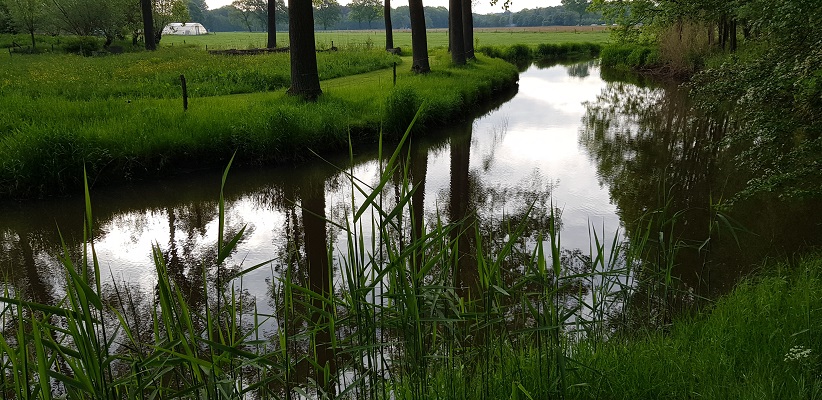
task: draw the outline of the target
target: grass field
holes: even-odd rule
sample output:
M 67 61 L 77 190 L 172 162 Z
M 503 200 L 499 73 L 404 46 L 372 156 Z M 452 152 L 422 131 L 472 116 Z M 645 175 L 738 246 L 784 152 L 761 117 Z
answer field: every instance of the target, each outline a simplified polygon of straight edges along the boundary
M 475 30 L 475 44 L 482 46 L 496 46 L 518 44 L 530 45 L 586 42 L 601 44 L 608 42 L 610 33 L 607 27 L 595 26 L 581 27 L 545 27 L 523 28 L 484 28 Z M 227 49 L 231 48 L 244 49 L 266 47 L 267 33 L 231 32 L 220 32 L 197 37 L 189 36 L 164 36 L 160 46 L 193 45 L 210 49 Z M 383 48 L 385 43 L 384 32 L 377 30 L 361 30 L 357 31 L 316 31 L 316 40 L 319 48 L 330 48 L 332 40 L 336 47 L 366 47 Z M 427 32 L 429 48 L 447 47 L 448 43 L 447 31 L 443 29 L 434 29 Z M 411 35 L 409 30 L 395 30 L 394 35 L 394 45 L 410 52 L 411 44 Z M 288 32 L 278 32 L 277 36 L 278 46 L 288 46 Z

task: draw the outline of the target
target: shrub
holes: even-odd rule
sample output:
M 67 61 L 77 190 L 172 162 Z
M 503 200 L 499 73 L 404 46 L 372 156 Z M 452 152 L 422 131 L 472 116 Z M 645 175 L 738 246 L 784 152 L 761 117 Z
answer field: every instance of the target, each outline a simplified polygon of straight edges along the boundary
M 82 36 L 78 37 L 69 37 L 63 44 L 63 50 L 68 53 L 80 54 L 86 56 L 90 56 L 93 52 L 98 51 L 102 48 L 101 42 L 95 37 Z

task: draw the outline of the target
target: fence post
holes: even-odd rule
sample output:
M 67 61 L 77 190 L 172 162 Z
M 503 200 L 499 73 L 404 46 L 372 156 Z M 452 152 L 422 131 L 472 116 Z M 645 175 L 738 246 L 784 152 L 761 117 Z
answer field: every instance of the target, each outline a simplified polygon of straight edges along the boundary
M 180 77 L 182 88 L 183 99 L 183 103 L 184 111 L 187 111 L 188 105 L 187 92 L 187 88 L 185 76 L 181 74 Z
M 393 64 L 393 85 L 396 86 L 397 76 L 397 64 L 396 60 Z

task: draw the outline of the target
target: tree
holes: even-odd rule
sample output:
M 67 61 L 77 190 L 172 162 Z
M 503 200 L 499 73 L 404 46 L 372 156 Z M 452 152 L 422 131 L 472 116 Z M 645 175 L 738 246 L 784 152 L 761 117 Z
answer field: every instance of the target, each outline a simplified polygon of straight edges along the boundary
M 165 26 L 172 22 L 186 22 L 190 21 L 190 17 L 188 13 L 188 8 L 184 0 L 151 0 L 153 11 L 153 28 L 155 43 L 158 44 L 162 37 L 162 31 Z
M 145 49 L 151 51 L 156 50 L 156 45 L 154 29 L 153 13 L 151 0 L 140 0 L 142 18 L 143 20 L 143 32 Z
M 469 0 L 449 0 L 449 45 L 452 63 L 456 65 L 465 65 L 466 62 L 463 31 L 462 14 L 463 13 L 462 6 L 463 1 L 471 1 Z
M 577 25 L 581 25 L 582 16 L 590 5 L 592 0 L 561 0 L 561 4 L 570 11 L 577 13 L 579 17 Z
M 190 17 L 190 21 L 195 22 L 199 22 L 201 23 L 205 21 L 205 14 L 208 10 L 208 6 L 204 0 L 188 0 L 186 4 L 188 9 L 188 13 Z
M 42 26 L 46 13 L 47 8 L 45 4 L 42 0 L 8 0 L 6 5 L 12 20 L 18 30 L 26 32 L 30 34 L 32 49 L 36 51 L 35 32 Z
M 385 0 L 383 12 L 384 20 L 386 35 L 386 50 L 394 49 L 393 38 L 393 29 L 391 17 L 391 11 L 390 0 Z
M 116 37 L 122 37 L 124 30 L 127 26 L 128 15 L 136 4 L 128 0 L 52 0 L 52 8 L 57 26 L 61 29 L 79 36 L 92 36 L 102 33 L 106 39 L 105 47 L 109 46 Z
M 342 8 L 337 0 L 316 0 L 314 3 L 316 13 L 315 17 L 317 22 L 322 25 L 324 30 L 327 30 L 329 26 L 332 26 L 340 20 L 342 16 Z
M 255 21 L 255 13 L 256 6 L 253 0 L 236 0 L 231 3 L 233 10 L 229 15 L 232 20 L 236 21 L 243 26 L 250 32 L 254 31 L 252 28 Z
M 418 73 L 426 73 L 430 71 L 430 67 L 428 55 L 426 27 L 424 8 L 422 0 L 409 0 L 409 9 L 412 39 L 412 70 Z
M 266 15 L 267 25 L 267 48 L 277 48 L 276 39 L 276 8 L 277 4 L 276 0 L 267 0 L 267 11 Z
M 473 29 L 474 25 L 473 21 L 472 4 L 472 0 L 462 0 L 462 16 L 463 32 L 464 50 L 466 59 L 475 59 L 474 48 L 474 40 Z
M 289 29 L 291 76 L 291 85 L 287 93 L 309 100 L 315 100 L 322 92 L 320 87 L 317 64 L 315 41 L 313 8 L 310 0 L 288 0 L 289 16 Z
M 349 17 L 352 21 L 357 21 L 360 26 L 363 21 L 367 21 L 369 29 L 372 22 L 380 16 L 383 6 L 380 0 L 353 0 L 349 6 L 350 10 Z

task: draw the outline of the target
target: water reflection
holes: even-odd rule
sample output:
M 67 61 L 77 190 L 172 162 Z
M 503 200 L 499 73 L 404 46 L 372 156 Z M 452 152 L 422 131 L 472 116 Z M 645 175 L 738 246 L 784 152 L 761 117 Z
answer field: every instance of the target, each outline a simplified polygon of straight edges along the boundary
M 635 295 L 635 302 L 662 302 L 665 306 L 656 308 L 656 312 L 686 307 L 697 297 L 711 298 L 728 290 L 736 281 L 759 265 L 763 258 L 793 254 L 808 243 L 818 243 L 821 231 L 819 221 L 814 218 L 806 218 L 819 201 L 781 202 L 774 198 L 761 198 L 736 204 L 729 210 L 720 207 L 722 201 L 742 189 L 750 176 L 733 165 L 734 148 L 722 141 L 735 128 L 732 115 L 704 115 L 693 111 L 685 90 L 670 84 L 640 86 L 622 81 L 612 81 L 607 83 L 595 100 L 588 102 L 579 141 L 597 167 L 599 181 L 606 186 L 630 237 L 637 243 L 644 241 L 640 234 L 649 233 L 647 250 L 643 255 L 644 261 L 661 269 L 676 280 L 678 290 L 666 291 L 667 285 L 660 285 L 665 294 L 650 296 Z M 639 308 L 652 309 L 654 305 L 644 304 Z

